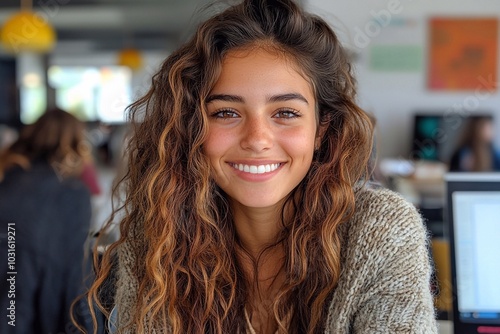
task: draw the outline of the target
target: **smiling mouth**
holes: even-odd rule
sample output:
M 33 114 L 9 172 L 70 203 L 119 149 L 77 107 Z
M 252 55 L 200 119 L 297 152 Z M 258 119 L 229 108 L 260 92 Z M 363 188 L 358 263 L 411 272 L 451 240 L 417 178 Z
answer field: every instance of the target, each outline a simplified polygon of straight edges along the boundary
M 236 169 L 243 172 L 253 174 L 261 174 L 268 173 L 274 171 L 279 168 L 282 164 L 282 163 L 271 164 L 259 165 L 254 165 L 238 164 L 230 163 L 231 166 Z

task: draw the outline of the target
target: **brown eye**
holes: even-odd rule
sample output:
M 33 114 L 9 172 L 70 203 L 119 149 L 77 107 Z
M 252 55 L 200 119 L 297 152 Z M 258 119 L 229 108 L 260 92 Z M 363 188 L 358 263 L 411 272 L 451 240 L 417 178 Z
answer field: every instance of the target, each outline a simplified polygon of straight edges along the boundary
M 277 113 L 272 117 L 284 119 L 289 119 L 296 118 L 301 116 L 299 112 L 295 110 L 291 109 L 281 109 L 277 111 Z
M 224 110 L 219 110 L 210 115 L 214 118 L 226 119 L 231 118 L 236 118 L 240 116 L 234 111 L 230 109 L 222 109 Z

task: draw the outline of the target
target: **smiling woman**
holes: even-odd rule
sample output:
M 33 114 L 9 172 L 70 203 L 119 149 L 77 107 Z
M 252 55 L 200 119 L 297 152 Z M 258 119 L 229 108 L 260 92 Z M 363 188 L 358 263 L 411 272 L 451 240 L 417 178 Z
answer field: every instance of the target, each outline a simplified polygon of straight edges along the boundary
M 348 60 L 334 33 L 323 20 L 305 12 L 291 0 L 246 0 L 227 9 L 202 23 L 192 39 L 166 59 L 146 95 L 131 106 L 132 116 L 143 115 L 130 141 L 128 171 L 123 181 L 127 194 L 120 240 L 108 249 L 98 267 L 97 277 L 88 295 L 88 304 L 96 303 L 106 315 L 112 310 L 113 330 L 119 333 L 310 333 L 436 333 L 432 297 L 429 288 L 430 266 L 428 260 L 425 229 L 415 208 L 390 191 L 369 187 L 368 165 L 372 144 L 372 129 L 369 117 L 355 104 L 355 86 Z M 114 302 L 102 299 L 103 291 L 114 285 Z

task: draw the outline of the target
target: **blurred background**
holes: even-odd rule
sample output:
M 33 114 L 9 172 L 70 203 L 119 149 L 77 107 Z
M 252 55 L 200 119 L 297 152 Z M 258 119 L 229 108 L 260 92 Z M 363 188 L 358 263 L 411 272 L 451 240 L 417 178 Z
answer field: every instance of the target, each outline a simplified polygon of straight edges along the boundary
M 376 150 L 378 157 L 374 164 L 374 180 L 401 193 L 422 211 L 435 242 L 433 246 L 440 265 L 437 304 L 443 319 L 447 318 L 451 308 L 448 254 L 444 210 L 446 203 L 444 174 L 450 170 L 471 171 L 494 171 L 500 169 L 500 94 L 498 89 L 500 34 L 500 0 L 372 0 L 368 2 L 344 0 L 301 0 L 303 6 L 327 20 L 336 30 L 352 60 L 358 83 L 358 103 L 374 118 L 376 125 Z M 121 166 L 122 149 L 127 127 L 124 108 L 147 91 L 152 76 L 164 58 L 189 37 L 206 12 L 198 11 L 208 2 L 199 0 L 52 0 L 30 1 L 3 0 L 0 4 L 1 45 L 0 52 L 0 148 L 7 148 L 23 127 L 36 121 L 44 111 L 56 106 L 69 112 L 86 124 L 86 141 L 91 145 L 99 191 L 93 191 L 91 234 L 97 231 L 110 213 L 110 191 L 113 180 Z M 487 125 L 483 128 L 475 125 L 479 120 Z M 32 16 L 16 17 L 30 11 Z

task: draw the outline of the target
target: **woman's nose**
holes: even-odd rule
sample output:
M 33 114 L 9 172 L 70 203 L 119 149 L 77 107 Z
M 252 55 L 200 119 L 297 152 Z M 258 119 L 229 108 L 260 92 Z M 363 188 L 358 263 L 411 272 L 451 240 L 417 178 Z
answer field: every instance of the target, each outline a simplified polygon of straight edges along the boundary
M 273 131 L 269 122 L 265 117 L 262 116 L 248 117 L 243 126 L 241 145 L 243 149 L 250 150 L 257 152 L 264 151 L 272 147 L 273 143 Z

